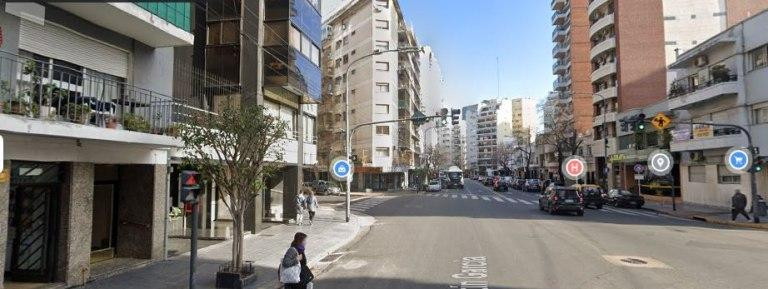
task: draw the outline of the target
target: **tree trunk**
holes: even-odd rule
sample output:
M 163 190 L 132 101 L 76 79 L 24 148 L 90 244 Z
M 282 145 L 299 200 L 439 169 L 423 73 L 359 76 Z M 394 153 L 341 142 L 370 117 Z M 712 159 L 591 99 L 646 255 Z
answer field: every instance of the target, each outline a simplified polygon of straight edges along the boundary
M 243 225 L 244 215 L 244 210 L 237 210 L 239 211 L 233 214 L 233 231 L 232 254 L 232 269 L 236 272 L 240 272 L 242 267 L 243 261 L 244 223 Z

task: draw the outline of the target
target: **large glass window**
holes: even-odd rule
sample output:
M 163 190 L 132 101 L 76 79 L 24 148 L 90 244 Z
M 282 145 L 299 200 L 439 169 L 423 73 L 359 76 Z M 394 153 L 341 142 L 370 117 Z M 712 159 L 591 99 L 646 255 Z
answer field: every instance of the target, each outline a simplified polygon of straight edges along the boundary
M 740 175 L 732 173 L 731 171 L 727 169 L 725 165 L 718 165 L 717 169 L 718 171 L 718 183 L 723 184 L 740 184 L 741 182 Z
M 762 68 L 768 66 L 768 46 L 763 46 L 751 51 L 749 56 L 750 60 L 750 70 L 754 70 Z

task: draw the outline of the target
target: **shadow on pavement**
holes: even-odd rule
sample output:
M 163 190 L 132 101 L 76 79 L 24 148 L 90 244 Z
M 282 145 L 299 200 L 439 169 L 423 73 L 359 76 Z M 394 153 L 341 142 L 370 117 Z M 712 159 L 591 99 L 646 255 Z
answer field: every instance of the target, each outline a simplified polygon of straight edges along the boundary
M 428 289 L 432 288 L 436 289 L 457 288 L 483 288 L 506 289 L 530 289 L 527 287 L 518 287 L 500 286 L 491 283 L 486 287 L 479 285 L 472 286 L 466 285 L 462 287 L 459 280 L 452 283 L 428 283 L 412 280 L 389 278 L 342 278 L 322 279 L 321 275 L 319 280 L 314 281 L 314 288 L 323 289 L 342 289 L 351 288 L 357 289 L 361 288 L 370 289 Z M 479 281 L 464 280 L 468 282 L 477 282 Z

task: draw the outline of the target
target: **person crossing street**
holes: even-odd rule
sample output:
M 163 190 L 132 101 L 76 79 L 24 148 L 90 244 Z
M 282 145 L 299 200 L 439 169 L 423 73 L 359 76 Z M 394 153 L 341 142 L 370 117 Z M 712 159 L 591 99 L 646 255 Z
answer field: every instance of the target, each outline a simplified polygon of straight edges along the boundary
M 747 204 L 747 200 L 746 196 L 737 189 L 732 197 L 732 221 L 735 221 L 739 214 L 743 215 L 747 220 L 751 220 L 749 216 L 745 210 Z

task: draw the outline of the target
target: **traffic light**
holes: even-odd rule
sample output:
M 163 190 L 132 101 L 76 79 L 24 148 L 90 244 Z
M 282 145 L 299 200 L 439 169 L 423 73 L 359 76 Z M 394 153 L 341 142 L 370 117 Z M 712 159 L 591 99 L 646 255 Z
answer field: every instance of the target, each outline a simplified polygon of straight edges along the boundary
M 634 118 L 633 126 L 634 130 L 636 133 L 645 131 L 646 125 L 646 115 L 642 113 L 637 115 Z
M 751 169 L 750 172 L 758 173 L 762 172 L 767 163 L 765 157 L 756 157 L 754 161 Z
M 461 110 L 459 109 L 452 109 L 451 112 L 452 125 L 458 125 L 461 112 Z
M 181 183 L 182 201 L 185 203 L 197 203 L 198 197 L 200 193 L 200 180 L 201 178 L 199 173 L 195 171 L 187 170 L 181 171 Z

